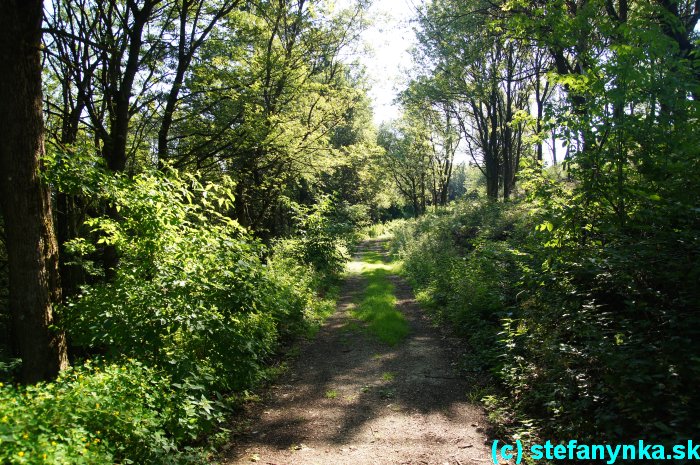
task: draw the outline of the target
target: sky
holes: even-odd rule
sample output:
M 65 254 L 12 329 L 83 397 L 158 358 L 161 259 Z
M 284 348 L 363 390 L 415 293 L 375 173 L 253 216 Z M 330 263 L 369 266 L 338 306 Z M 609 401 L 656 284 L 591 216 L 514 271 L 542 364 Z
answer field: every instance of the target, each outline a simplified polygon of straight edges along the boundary
M 410 20 L 415 16 L 415 10 L 422 0 L 374 0 L 367 13 L 367 17 L 373 24 L 361 35 L 365 52 L 358 55 L 359 60 L 366 67 L 368 80 L 371 87 L 369 94 L 372 100 L 375 123 L 378 124 L 399 117 L 399 107 L 392 102 L 404 85 L 411 63 L 410 48 L 417 43 Z M 336 2 L 336 7 L 342 7 L 352 4 L 351 0 L 344 0 Z

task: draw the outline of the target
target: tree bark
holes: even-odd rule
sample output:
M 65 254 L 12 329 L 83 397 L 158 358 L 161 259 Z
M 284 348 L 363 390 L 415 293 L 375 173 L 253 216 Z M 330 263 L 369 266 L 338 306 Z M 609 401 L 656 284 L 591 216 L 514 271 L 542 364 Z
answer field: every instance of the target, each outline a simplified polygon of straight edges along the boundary
M 53 303 L 60 301 L 58 249 L 54 233 L 49 192 L 40 175 L 40 160 L 44 152 L 41 77 L 41 26 L 43 11 L 43 0 L 3 0 L 0 4 L 0 124 L 3 129 L 3 137 L 0 143 L 0 201 L 4 218 L 10 282 L 10 302 L 14 351 L 22 359 L 21 380 L 30 383 L 55 377 L 60 370 L 67 366 L 66 341 L 63 333 L 54 329 Z

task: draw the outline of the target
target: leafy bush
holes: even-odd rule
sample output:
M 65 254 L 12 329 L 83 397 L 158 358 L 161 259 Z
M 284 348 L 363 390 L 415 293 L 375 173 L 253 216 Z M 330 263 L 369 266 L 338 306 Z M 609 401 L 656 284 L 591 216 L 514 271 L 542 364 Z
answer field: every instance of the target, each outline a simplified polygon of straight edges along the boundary
M 110 357 L 129 356 L 168 370 L 175 380 L 184 380 L 193 376 L 214 390 L 242 389 L 254 382 L 265 356 L 273 350 L 276 337 L 276 320 L 295 317 L 286 309 L 279 315 L 277 305 L 277 283 L 273 282 L 261 262 L 262 247 L 232 220 L 219 213 L 218 208 L 226 208 L 231 197 L 228 189 L 213 185 L 202 185 L 193 178 L 181 179 L 175 175 L 143 174 L 131 181 L 119 180 L 110 198 L 121 217 L 118 221 L 108 217 L 95 218 L 87 222 L 98 243 L 115 246 L 121 259 L 113 281 L 85 287 L 80 295 L 69 304 L 62 317 L 74 344 L 101 350 Z M 73 251 L 91 252 L 91 244 L 83 238 L 72 242 Z
M 11 464 L 97 464 L 132 463 L 172 464 L 202 462 L 201 452 L 180 445 L 216 419 L 212 403 L 195 390 L 174 389 L 168 377 L 133 360 L 122 364 L 103 365 L 89 362 L 80 367 L 64 371 L 55 382 L 23 387 L 0 386 L 0 462 Z
M 321 280 L 311 264 L 288 256 L 276 249 L 271 252 L 226 215 L 233 199 L 229 184 L 203 184 L 194 176 L 154 172 L 130 178 L 103 172 L 97 160 L 76 152 L 75 159 L 58 154 L 46 159 L 49 181 L 64 192 L 95 197 L 94 211 L 106 213 L 86 220 L 83 236 L 66 243 L 74 262 L 93 275 L 92 282 L 83 286 L 81 292 L 58 309 L 73 348 L 84 354 L 100 354 L 109 364 L 102 366 L 86 362 L 61 374 L 56 382 L 21 388 L 2 386 L 0 397 L 0 435 L 3 445 L 0 460 L 4 463 L 46 463 L 77 463 L 179 463 L 202 459 L 203 437 L 223 420 L 226 396 L 252 387 L 267 376 L 266 364 L 282 339 L 307 331 L 334 308 L 333 301 L 319 298 L 314 291 Z M 120 258 L 109 279 L 105 279 L 101 258 L 110 247 Z
M 305 206 L 289 201 L 290 207 L 295 211 L 296 227 L 296 232 L 294 236 L 276 241 L 275 250 L 278 255 L 286 257 L 294 261 L 308 265 L 326 281 L 337 278 L 343 270 L 348 257 L 347 248 L 355 238 L 355 232 L 362 220 L 362 211 L 348 205 L 334 201 L 332 197 L 326 196 L 311 206 Z
M 638 437 L 648 437 L 671 442 L 686 439 L 698 430 L 698 392 L 694 387 L 700 379 L 699 338 L 697 304 L 700 299 L 697 286 L 699 252 L 697 216 L 683 214 L 688 208 L 675 193 L 667 199 L 640 190 L 627 201 L 628 212 L 624 221 L 604 203 L 593 201 L 578 188 L 568 190 L 546 179 L 536 170 L 527 174 L 532 197 L 529 204 L 542 212 L 544 220 L 539 226 L 542 246 L 533 265 L 524 274 L 520 320 L 506 324 L 506 340 L 512 357 L 524 362 L 512 364 L 506 376 L 508 385 L 521 391 L 518 408 L 527 414 L 546 411 L 557 434 L 592 438 L 601 434 L 622 440 Z
M 326 279 L 315 271 L 312 266 L 299 263 L 296 259 L 288 257 L 283 250 L 286 241 L 281 241 L 272 250 L 272 254 L 268 258 L 266 270 L 276 287 L 276 320 L 277 330 L 281 340 L 285 341 L 299 334 L 308 334 L 316 331 L 325 318 L 335 311 L 335 289 L 330 287 Z M 322 292 L 324 297 L 318 296 Z
M 470 370 L 488 370 L 495 375 L 503 389 L 492 391 L 488 403 L 498 414 L 495 420 L 513 429 L 534 429 L 551 438 L 591 440 L 602 436 L 620 442 L 641 437 L 670 442 L 687 439 L 700 428 L 697 384 L 700 380 L 700 326 L 697 314 L 698 244 L 694 217 L 679 215 L 683 207 L 669 202 L 661 211 L 652 207 L 659 199 L 638 200 L 640 208 L 628 218 L 625 229 L 610 226 L 609 220 L 595 222 L 597 213 L 586 210 L 576 191 L 536 174 L 528 188 L 536 197 L 517 204 L 460 203 L 450 209 L 412 221 L 395 230 L 393 247 L 404 257 L 404 270 L 439 320 L 453 326 L 470 344 Z
M 522 235 L 527 218 L 522 210 L 512 210 L 501 205 L 482 202 L 467 202 L 394 227 L 394 238 L 392 246 L 403 259 L 403 270 L 418 291 L 419 298 L 431 309 L 438 320 L 451 326 L 467 340 L 474 355 L 471 369 L 479 371 L 498 370 L 501 351 L 497 341 L 501 326 L 501 319 L 511 316 L 517 295 L 512 285 L 520 277 L 516 259 L 518 252 L 512 249 L 508 239 L 515 235 Z

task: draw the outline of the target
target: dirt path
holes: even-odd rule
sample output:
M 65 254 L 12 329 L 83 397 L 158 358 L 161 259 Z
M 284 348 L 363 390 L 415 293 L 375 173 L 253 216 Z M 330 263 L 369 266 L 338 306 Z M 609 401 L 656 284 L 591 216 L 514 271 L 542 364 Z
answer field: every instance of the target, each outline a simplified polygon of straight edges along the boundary
M 350 275 L 346 280 L 336 313 L 330 317 L 315 339 L 303 348 L 290 373 L 271 389 L 269 398 L 255 410 L 247 432 L 236 437 L 224 464 L 256 463 L 280 465 L 439 464 L 460 465 L 490 463 L 485 431 L 487 422 L 480 408 L 466 401 L 467 387 L 451 369 L 457 353 L 430 324 L 415 302 L 410 288 L 397 275 L 388 276 L 395 288 L 396 304 L 405 316 L 411 330 L 406 339 L 392 347 L 381 342 L 361 328 L 362 324 L 350 316 L 349 311 L 364 291 L 361 275 Z M 382 241 L 366 241 L 358 250 L 359 255 L 370 250 L 383 253 Z

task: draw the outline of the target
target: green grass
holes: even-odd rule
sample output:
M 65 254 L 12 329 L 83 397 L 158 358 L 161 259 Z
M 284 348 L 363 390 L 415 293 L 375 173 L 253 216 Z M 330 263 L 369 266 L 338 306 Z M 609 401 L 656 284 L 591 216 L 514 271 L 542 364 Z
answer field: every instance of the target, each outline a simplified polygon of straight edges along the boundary
M 329 399 L 333 399 L 337 398 L 338 394 L 339 393 L 335 390 L 329 390 L 325 392 L 325 397 Z
M 305 330 L 303 334 L 305 337 L 311 339 L 316 335 L 327 318 L 335 312 L 336 306 L 340 291 L 340 287 L 337 283 L 329 286 L 320 302 L 315 306 L 313 314 L 308 315 L 309 326 Z
M 403 314 L 396 307 L 396 299 L 394 295 L 394 287 L 388 277 L 396 272 L 397 265 L 393 263 L 386 263 L 380 253 L 371 251 L 364 253 L 360 262 L 352 262 L 349 266 L 349 271 L 362 274 L 367 283 L 361 299 L 356 307 L 351 312 L 353 316 L 365 322 L 369 331 L 382 341 L 390 345 L 394 345 L 404 339 L 409 332 L 408 325 Z

